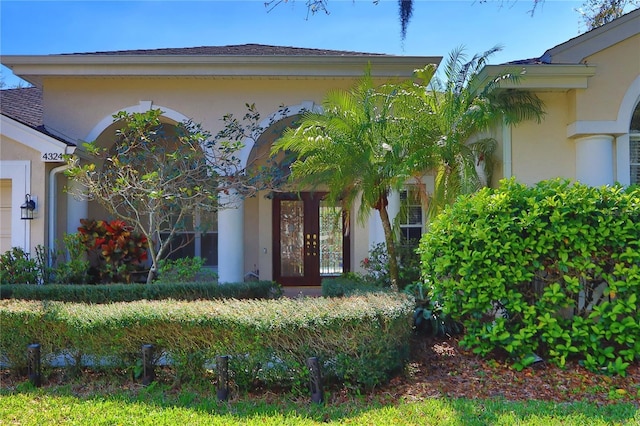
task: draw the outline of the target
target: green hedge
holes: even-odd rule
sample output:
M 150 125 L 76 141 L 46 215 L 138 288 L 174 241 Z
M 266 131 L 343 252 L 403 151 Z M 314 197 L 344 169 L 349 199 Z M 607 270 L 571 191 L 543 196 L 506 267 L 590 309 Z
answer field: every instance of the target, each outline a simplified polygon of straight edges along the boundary
M 485 189 L 475 195 L 462 198 L 433 221 L 421 242 L 420 249 L 424 280 L 431 289 L 431 297 L 442 304 L 445 312 L 464 324 L 465 335 L 461 343 L 482 356 L 496 350 L 505 352 L 515 359 L 518 368 L 534 361 L 533 352 L 562 366 L 568 358 L 580 359 L 589 369 L 623 374 L 630 363 L 640 359 L 640 188 L 619 186 L 595 188 L 562 180 L 544 181 L 531 188 L 512 180 L 504 180 L 497 190 Z
M 362 278 L 346 276 L 341 276 L 339 277 L 323 279 L 321 283 L 321 291 L 323 297 L 342 297 L 354 295 L 389 291 L 389 289 L 363 282 Z
M 44 300 L 101 304 L 113 302 L 126 302 L 140 300 L 161 300 L 165 299 L 188 300 L 231 298 L 239 299 L 272 298 L 281 295 L 281 289 L 278 284 L 270 281 L 256 281 L 250 282 L 219 284 L 215 282 L 199 282 L 170 284 L 166 283 L 140 284 L 64 285 L 60 284 L 32 285 L 17 284 L 13 285 L 0 284 L 0 299 Z
M 205 365 L 219 355 L 231 355 L 230 367 L 236 388 L 244 391 L 255 385 L 305 387 L 308 382 L 307 357 L 319 357 L 325 381 L 342 383 L 355 388 L 370 388 L 386 381 L 396 372 L 401 371 L 407 359 L 413 301 L 401 295 L 368 295 L 349 298 L 318 298 L 265 300 L 173 301 L 143 301 L 98 305 L 12 300 L 0 300 L 0 321 L 2 328 L 0 339 L 0 352 L 15 371 L 21 371 L 26 366 L 26 348 L 29 343 L 40 343 L 44 364 L 55 354 L 65 353 L 76 359 L 110 360 L 110 364 L 101 368 L 133 368 L 140 356 L 141 344 L 152 344 L 171 360 L 178 378 L 185 379 L 203 374 Z

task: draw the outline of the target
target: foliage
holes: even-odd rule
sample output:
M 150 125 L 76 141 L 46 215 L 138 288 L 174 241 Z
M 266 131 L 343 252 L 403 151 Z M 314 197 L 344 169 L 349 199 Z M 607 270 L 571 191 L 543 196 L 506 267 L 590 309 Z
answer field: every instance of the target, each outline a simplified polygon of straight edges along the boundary
M 36 248 L 36 258 L 40 275 L 44 284 L 56 283 L 61 284 L 83 284 L 88 282 L 89 276 L 90 262 L 86 260 L 87 254 L 87 250 L 82 240 L 82 236 L 78 233 L 66 234 L 63 237 L 64 249 L 53 248 L 49 250 L 40 244 Z
M 132 365 L 131 354 L 138 354 L 142 343 L 152 344 L 169 359 L 178 360 L 173 364 L 177 377 L 187 377 L 195 371 L 204 371 L 204 362 L 222 354 L 229 355 L 235 388 L 246 390 L 260 384 L 261 379 L 286 387 L 294 383 L 305 383 L 306 373 L 302 367 L 309 356 L 316 356 L 321 360 L 322 374 L 327 383 L 343 383 L 352 388 L 371 388 L 387 381 L 393 375 L 401 371 L 408 356 L 408 341 L 410 330 L 411 301 L 404 296 L 375 294 L 349 298 L 327 299 L 231 300 L 183 302 L 179 301 L 142 301 L 96 305 L 53 302 L 44 303 L 15 300 L 0 300 L 0 321 L 4 327 L 0 338 L 0 352 L 7 357 L 14 368 L 25 364 L 24 341 L 41 343 L 43 362 L 59 351 L 83 355 L 94 360 L 108 359 L 112 368 Z
M 413 95 L 408 89 L 412 83 L 392 84 L 375 86 L 369 68 L 362 79 L 349 90 L 334 90 L 328 93 L 322 103 L 323 111 L 309 111 L 304 114 L 298 127 L 287 129 L 282 138 L 274 143 L 272 152 L 289 151 L 298 156 L 291 166 L 291 180 L 303 186 L 328 188 L 328 200 L 349 213 L 353 206 L 359 205 L 358 218 L 362 223 L 367 220 L 372 210 L 378 211 L 384 231 L 386 246 L 389 253 L 389 275 L 392 287 L 398 288 L 398 263 L 395 237 L 388 211 L 388 197 L 390 192 L 400 190 L 413 174 L 421 175 L 432 165 L 426 166 L 423 161 L 414 167 L 407 162 L 407 157 L 424 145 L 431 146 L 433 139 L 430 130 L 428 111 L 420 103 L 421 99 Z M 433 74 L 435 67 L 431 65 L 424 69 L 423 75 Z
M 563 180 L 544 181 L 531 188 L 511 180 L 503 180 L 498 190 L 484 189 L 475 195 L 462 198 L 434 221 L 420 245 L 424 282 L 430 286 L 429 297 L 442 303 L 443 312 L 464 325 L 465 335 L 461 343 L 482 356 L 496 350 L 505 352 L 516 361 L 516 367 L 521 368 L 534 361 L 534 352 L 563 366 L 568 358 L 579 357 L 588 369 L 624 374 L 627 366 L 640 355 L 640 315 L 638 301 L 640 287 L 640 188 L 615 186 L 595 188 Z
M 576 10 L 582 17 L 587 27 L 587 30 L 592 30 L 608 23 L 620 17 L 626 13 L 632 8 L 636 8 L 640 6 L 640 0 L 586 0 L 580 8 Z
M 81 219 L 81 225 L 78 229 L 80 241 L 84 246 L 89 256 L 91 264 L 97 274 L 98 281 L 103 283 L 114 282 L 125 282 L 130 283 L 132 279 L 132 273 L 143 269 L 143 264 L 147 259 L 147 250 L 149 246 L 146 236 L 137 233 L 122 220 L 113 220 L 109 222 L 101 220 Z
M 38 266 L 36 261 L 29 256 L 21 247 L 14 247 L 0 256 L 0 284 L 39 284 L 39 279 Z
M 428 290 L 424 284 L 419 281 L 409 285 L 404 289 L 404 293 L 413 297 L 415 301 L 415 306 L 413 318 L 414 329 L 418 332 L 432 335 L 433 336 L 449 336 L 462 333 L 463 329 L 462 324 L 452 319 L 450 315 L 443 313 L 442 307 L 439 303 L 428 298 Z
M 321 112 L 308 111 L 302 118 L 299 127 L 290 129 L 274 144 L 272 154 L 287 149 L 298 156 L 291 166 L 291 179 L 302 185 L 328 187 L 330 201 L 342 204 L 344 212 L 359 204 L 358 219 L 365 222 L 372 210 L 378 211 L 384 231 L 388 260 L 389 279 L 393 288 L 398 288 L 400 280 L 396 239 L 388 212 L 388 196 L 393 191 L 399 191 L 408 183 L 418 183 L 424 203 L 433 215 L 455 200 L 458 195 L 476 191 L 490 182 L 490 166 L 495 140 L 488 138 L 472 139 L 480 133 L 502 123 L 515 124 L 528 119 L 542 119 L 542 101 L 533 94 L 519 90 L 499 90 L 503 82 L 517 82 L 520 75 L 513 73 L 500 75 L 486 83 L 479 81 L 478 75 L 490 56 L 501 49 L 496 47 L 467 61 L 462 47 L 453 51 L 444 67 L 444 80 L 435 75 L 435 68 L 432 64 L 415 71 L 415 81 L 392 83 L 375 86 L 368 69 L 360 81 L 349 90 L 334 90 L 324 98 Z M 427 195 L 422 178 L 435 173 L 435 190 L 432 196 Z
M 363 277 L 364 282 L 371 284 L 375 286 L 386 287 L 390 287 L 389 266 L 389 256 L 384 243 L 379 243 L 372 246 L 369 252 L 369 256 L 361 261 L 362 268 L 366 271 Z M 417 244 L 411 241 L 402 240 L 397 247 L 398 264 L 399 268 L 398 286 L 401 290 L 410 285 L 420 280 L 420 257 L 416 252 Z
M 321 285 L 322 297 L 348 297 L 354 295 L 381 292 L 386 290 L 377 285 L 366 282 L 362 276 L 352 272 L 348 272 L 339 277 L 326 278 L 322 280 Z
M 435 189 L 430 196 L 425 195 L 431 218 L 437 215 L 445 206 L 453 203 L 459 195 L 471 193 L 491 184 L 493 157 L 496 141 L 483 133 L 503 123 L 511 125 L 533 119 L 540 121 L 544 113 L 542 101 L 533 93 L 518 89 L 502 90 L 500 86 L 507 82 L 518 83 L 521 77 L 518 72 L 507 72 L 486 82 L 480 81 L 479 74 L 494 53 L 501 51 L 501 46 L 496 46 L 469 59 L 462 47 L 452 50 L 439 73 L 432 79 L 430 69 L 416 70 L 415 76 L 423 82 L 412 92 L 425 106 L 435 130 L 429 144 L 423 144 L 421 148 L 408 153 L 407 163 L 417 165 L 418 170 L 433 170 L 435 174 Z M 422 117 L 414 117 L 411 122 L 418 122 Z
M 266 168 L 244 168 L 238 153 L 243 146 L 245 137 L 252 137 L 260 121 L 254 105 L 247 105 L 248 111 L 242 122 L 227 114 L 223 119 L 225 127 L 214 137 L 199 124 L 191 122 L 172 124 L 163 119 L 161 110 L 154 109 L 141 113 L 120 112 L 114 115 L 114 122 L 117 126 L 113 146 L 101 148 L 96 141 L 84 144 L 84 148 L 91 156 L 93 162 L 83 163 L 75 156 L 68 159 L 70 167 L 66 174 L 86 188 L 87 193 L 80 192 L 73 195 L 96 200 L 111 214 L 131 225 L 150 242 L 148 247 L 151 264 L 146 282 L 150 284 L 157 271 L 159 261 L 170 253 L 172 241 L 177 234 L 196 225 L 194 215 L 198 213 L 211 213 L 236 204 L 238 198 L 253 195 L 263 187 L 270 170 Z
M 208 281 L 209 282 L 167 283 L 154 283 L 150 285 L 138 284 L 67 285 L 51 284 L 42 286 L 4 285 L 0 288 L 0 299 L 12 299 L 88 303 L 99 304 L 140 300 L 163 300 L 167 299 L 184 300 L 207 300 L 224 298 L 247 299 L 278 298 L 281 294 L 281 289 L 278 284 L 270 281 L 257 281 L 237 283 L 226 283 L 222 285 Z
M 178 259 L 164 259 L 159 262 L 159 275 L 158 282 L 167 283 L 189 282 L 200 281 L 217 281 L 217 273 L 204 268 L 205 259 L 198 257 L 186 257 Z

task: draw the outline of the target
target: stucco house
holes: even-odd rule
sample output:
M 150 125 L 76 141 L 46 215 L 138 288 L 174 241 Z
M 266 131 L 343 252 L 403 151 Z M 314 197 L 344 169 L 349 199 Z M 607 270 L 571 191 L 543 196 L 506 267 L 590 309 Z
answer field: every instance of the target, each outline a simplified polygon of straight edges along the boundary
M 1 229 L 0 252 L 17 245 L 31 252 L 36 245 L 52 246 L 65 233 L 75 232 L 81 218 L 105 219 L 103 211 L 96 204 L 76 200 L 61 190 L 67 183 L 61 154 L 82 153 L 81 141 L 99 140 L 106 144 L 113 129 L 112 114 L 122 110 L 130 112 L 161 108 L 167 121 L 176 123 L 190 119 L 215 133 L 220 127 L 223 114 L 243 115 L 245 102 L 255 103 L 263 118 L 264 131 L 257 141 L 249 140 L 239 155 L 246 163 L 260 146 L 269 146 L 277 135 L 269 130 L 282 127 L 303 110 L 315 108 L 329 89 L 350 87 L 370 62 L 373 76 L 381 81 L 409 78 L 414 69 L 440 62 L 440 57 L 413 57 L 256 45 L 231 46 L 103 52 L 59 55 L 3 56 L 1 62 L 35 87 L 1 91 L 0 168 L 0 205 Z M 545 103 L 547 114 L 542 123 L 526 122 L 517 126 L 495 129 L 493 136 L 498 140 L 497 163 L 493 180 L 513 176 L 526 184 L 553 177 L 564 177 L 595 185 L 640 183 L 640 9 L 550 49 L 538 58 L 484 67 L 481 77 L 489 79 L 508 70 L 525 75 L 518 87 L 534 91 Z M 217 268 L 221 282 L 241 281 L 250 274 L 287 285 L 318 285 L 322 277 L 357 269 L 373 244 L 384 241 L 382 228 L 375 214 L 365 226 L 351 220 L 348 230 L 322 225 L 323 209 L 329 208 L 311 194 L 303 193 L 293 197 L 271 197 L 264 194 L 245 200 L 234 209 L 221 210 L 214 219 L 217 225 L 205 233 L 194 232 L 187 254 L 205 257 L 210 267 Z M 399 222 L 407 232 L 422 232 L 424 215 L 417 214 Z M 21 220 L 19 211 L 27 193 L 36 203 L 33 220 Z M 396 214 L 409 198 L 396 194 L 389 205 Z

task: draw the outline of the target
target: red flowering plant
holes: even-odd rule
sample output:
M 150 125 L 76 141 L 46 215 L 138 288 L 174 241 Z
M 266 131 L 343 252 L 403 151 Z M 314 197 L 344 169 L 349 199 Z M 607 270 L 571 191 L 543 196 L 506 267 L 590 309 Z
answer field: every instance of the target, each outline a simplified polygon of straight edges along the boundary
M 134 232 L 133 228 L 121 220 L 108 221 L 88 219 L 82 219 L 79 229 L 80 238 L 88 253 L 93 275 L 96 277 L 96 281 L 105 282 L 131 282 L 133 273 L 144 269 L 144 263 L 147 259 L 148 240 L 144 235 Z

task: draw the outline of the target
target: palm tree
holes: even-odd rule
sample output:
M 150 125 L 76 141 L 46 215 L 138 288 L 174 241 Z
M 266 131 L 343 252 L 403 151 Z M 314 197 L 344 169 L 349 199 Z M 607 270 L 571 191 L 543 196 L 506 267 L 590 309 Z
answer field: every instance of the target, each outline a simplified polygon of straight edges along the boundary
M 402 189 L 409 179 L 419 180 L 427 174 L 435 174 L 435 192 L 430 196 L 424 191 L 424 202 L 433 216 L 462 194 L 474 192 L 490 182 L 491 158 L 496 142 L 492 138 L 471 139 L 483 131 L 503 122 L 513 124 L 532 118 L 540 120 L 543 114 L 543 104 L 534 94 L 519 90 L 498 90 L 502 81 L 518 81 L 519 75 L 515 73 L 500 75 L 481 87 L 477 76 L 490 56 L 501 48 L 496 47 L 467 61 L 462 47 L 451 52 L 443 71 L 446 79 L 434 78 L 435 66 L 430 65 L 415 72 L 415 77 L 419 82 L 405 82 L 375 87 L 369 72 L 350 90 L 334 90 L 323 99 L 323 112 L 306 112 L 297 128 L 288 129 L 273 146 L 272 155 L 285 149 L 298 157 L 291 165 L 291 177 L 297 185 L 320 186 L 329 191 L 329 199 L 348 212 L 359 201 L 358 219 L 364 222 L 372 209 L 377 210 L 382 222 L 389 259 L 389 274 L 392 286 L 398 288 L 398 270 L 395 235 L 387 209 L 389 193 Z
M 463 48 L 453 49 L 442 71 L 444 79 L 439 75 L 432 79 L 431 73 L 417 70 L 415 75 L 424 82 L 416 87 L 414 94 L 426 104 L 437 131 L 436 140 L 414 153 L 417 164 L 421 158 L 427 158 L 429 163 L 417 169 L 425 170 L 437 158 L 435 171 L 435 189 L 428 203 L 431 218 L 438 213 L 447 205 L 452 204 L 459 195 L 474 192 L 491 182 L 492 157 L 496 144 L 494 138 L 474 138 L 486 131 L 503 123 L 511 125 L 530 119 L 541 120 L 544 114 L 543 103 L 537 96 L 527 91 L 515 89 L 500 89 L 501 84 L 506 81 L 518 82 L 520 78 L 519 72 L 510 72 L 492 79 L 482 87 L 478 75 L 490 57 L 502 48 L 496 46 L 481 54 L 476 54 L 468 61 Z
M 403 89 L 405 85 L 386 85 L 375 87 L 368 69 L 363 78 L 350 90 L 336 90 L 329 92 L 322 104 L 323 112 L 308 112 L 304 114 L 298 127 L 286 130 L 281 138 L 273 146 L 272 154 L 285 150 L 294 153 L 297 157 L 291 167 L 291 177 L 298 185 L 322 188 L 328 190 L 328 199 L 348 212 L 359 201 L 358 219 L 363 222 L 368 218 L 372 209 L 378 211 L 384 229 L 385 241 L 389 256 L 389 274 L 392 287 L 398 289 L 398 265 L 395 246 L 395 236 L 387 208 L 389 192 L 401 189 L 409 176 L 406 162 L 408 153 L 414 152 L 425 138 L 423 128 L 405 119 L 410 108 L 415 114 L 420 108 L 419 99 Z M 433 74 L 435 66 L 424 70 Z

